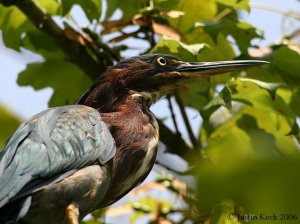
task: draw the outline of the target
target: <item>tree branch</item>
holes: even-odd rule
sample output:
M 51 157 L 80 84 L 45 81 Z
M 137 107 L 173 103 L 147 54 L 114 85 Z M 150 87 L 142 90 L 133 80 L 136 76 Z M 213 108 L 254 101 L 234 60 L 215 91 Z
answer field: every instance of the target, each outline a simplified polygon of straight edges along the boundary
M 187 131 L 189 135 L 189 137 L 194 147 L 194 148 L 198 149 L 202 147 L 195 137 L 192 129 L 188 118 L 185 110 L 183 102 L 178 92 L 176 90 L 174 94 L 176 101 L 177 102 L 183 118 Z
M 177 125 L 176 118 L 173 108 L 171 100 L 171 95 L 168 94 L 166 97 L 166 98 L 168 102 L 169 108 L 170 110 L 173 123 L 176 133 L 179 133 L 179 130 Z
M 38 29 L 48 35 L 54 42 L 64 53 L 67 59 L 68 60 L 76 64 L 81 70 L 85 72 L 90 79 L 94 80 L 98 75 L 106 70 L 107 66 L 100 61 L 96 61 L 90 56 L 86 50 L 85 46 L 83 46 L 78 42 L 70 40 L 64 33 L 63 29 L 60 28 L 54 21 L 48 13 L 39 6 L 32 0 L 0 0 L 0 3 L 6 6 L 15 6 L 21 10 L 34 25 Z
M 174 154 L 175 154 L 183 158 L 183 159 L 187 159 L 191 157 L 188 157 L 188 156 L 192 150 L 191 149 L 191 148 L 182 138 L 180 134 L 181 133 L 174 133 L 167 127 L 165 125 L 161 120 L 157 119 L 159 126 L 159 132 L 161 142 L 166 146 L 168 152 Z

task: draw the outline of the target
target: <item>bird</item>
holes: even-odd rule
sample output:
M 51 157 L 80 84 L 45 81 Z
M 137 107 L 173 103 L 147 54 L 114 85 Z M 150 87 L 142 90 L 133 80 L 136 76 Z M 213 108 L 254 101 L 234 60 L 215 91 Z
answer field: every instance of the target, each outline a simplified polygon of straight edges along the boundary
M 157 121 L 149 108 L 159 99 L 179 87 L 212 75 L 246 69 L 247 67 L 264 65 L 268 62 L 257 60 L 240 60 L 209 62 L 185 62 L 174 56 L 166 54 L 148 54 L 125 59 L 109 68 L 95 80 L 94 84 L 86 91 L 76 104 L 50 108 L 37 114 L 21 125 L 6 143 L 0 155 L 0 223 L 11 223 L 34 224 L 40 223 L 59 224 L 77 224 L 88 214 L 97 209 L 104 208 L 116 202 L 144 180 L 150 172 L 155 162 L 159 141 L 159 129 Z

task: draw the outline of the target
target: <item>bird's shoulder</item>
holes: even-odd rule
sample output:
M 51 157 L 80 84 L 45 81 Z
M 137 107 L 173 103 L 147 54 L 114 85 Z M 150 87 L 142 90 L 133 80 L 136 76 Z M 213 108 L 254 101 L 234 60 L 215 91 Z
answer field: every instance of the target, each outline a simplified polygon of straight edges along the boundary
M 58 175 L 63 178 L 67 175 L 71 174 L 70 172 L 95 163 L 104 164 L 114 156 L 115 152 L 115 147 L 114 140 L 109 131 L 106 125 L 102 120 L 98 111 L 92 108 L 81 105 L 71 105 L 69 106 L 57 107 L 46 110 L 34 116 L 28 121 L 22 124 L 8 141 L 4 148 L 0 153 L 0 207 L 12 198 L 18 197 L 19 191 L 24 191 L 24 186 L 27 192 L 31 192 L 41 187 L 47 183 L 43 180 L 48 180 Z

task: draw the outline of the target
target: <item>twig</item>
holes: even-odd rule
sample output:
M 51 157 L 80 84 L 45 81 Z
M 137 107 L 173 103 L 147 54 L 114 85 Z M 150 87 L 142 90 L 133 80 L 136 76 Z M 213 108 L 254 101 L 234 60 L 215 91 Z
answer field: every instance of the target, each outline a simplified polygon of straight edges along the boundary
M 168 94 L 166 97 L 166 98 L 168 102 L 169 108 L 170 110 L 173 123 L 176 133 L 179 133 L 179 130 L 177 125 L 176 118 L 173 108 L 173 106 L 171 100 L 171 95 Z
M 300 13 L 292 10 L 284 10 L 267 4 L 257 3 L 250 3 L 250 6 L 253 8 L 261 9 L 274 12 L 277 13 L 294 18 L 298 20 L 300 20 Z
M 177 175 L 184 176 L 184 175 L 188 175 L 190 173 L 188 173 L 184 171 L 185 172 L 175 170 L 170 167 L 169 166 L 164 164 L 157 160 L 156 159 L 155 164 L 165 169 L 166 170 L 171 172 Z
M 198 149 L 202 147 L 201 146 L 195 137 L 192 130 L 189 120 L 184 107 L 184 104 L 178 92 L 179 91 L 175 91 L 175 94 L 174 94 L 176 101 L 177 102 L 183 118 L 188 134 L 191 141 L 194 147 L 194 148 Z

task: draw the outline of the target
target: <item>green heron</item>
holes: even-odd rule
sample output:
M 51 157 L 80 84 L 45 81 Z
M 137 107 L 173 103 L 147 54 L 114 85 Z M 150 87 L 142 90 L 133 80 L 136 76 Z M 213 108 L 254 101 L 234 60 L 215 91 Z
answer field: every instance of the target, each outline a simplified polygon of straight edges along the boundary
M 36 115 L 30 120 L 22 124 L 6 144 L 0 155 L 0 223 L 14 222 L 35 224 L 39 223 L 65 223 L 76 224 L 85 216 L 94 210 L 105 207 L 115 202 L 144 180 L 151 170 L 155 161 L 159 141 L 158 126 L 154 116 L 149 110 L 150 106 L 163 95 L 187 83 L 215 74 L 239 70 L 252 66 L 262 65 L 267 62 L 252 60 L 209 62 L 184 62 L 174 56 L 161 54 L 152 54 L 123 60 L 109 69 L 97 79 L 93 86 L 84 94 L 76 105 L 51 108 Z

